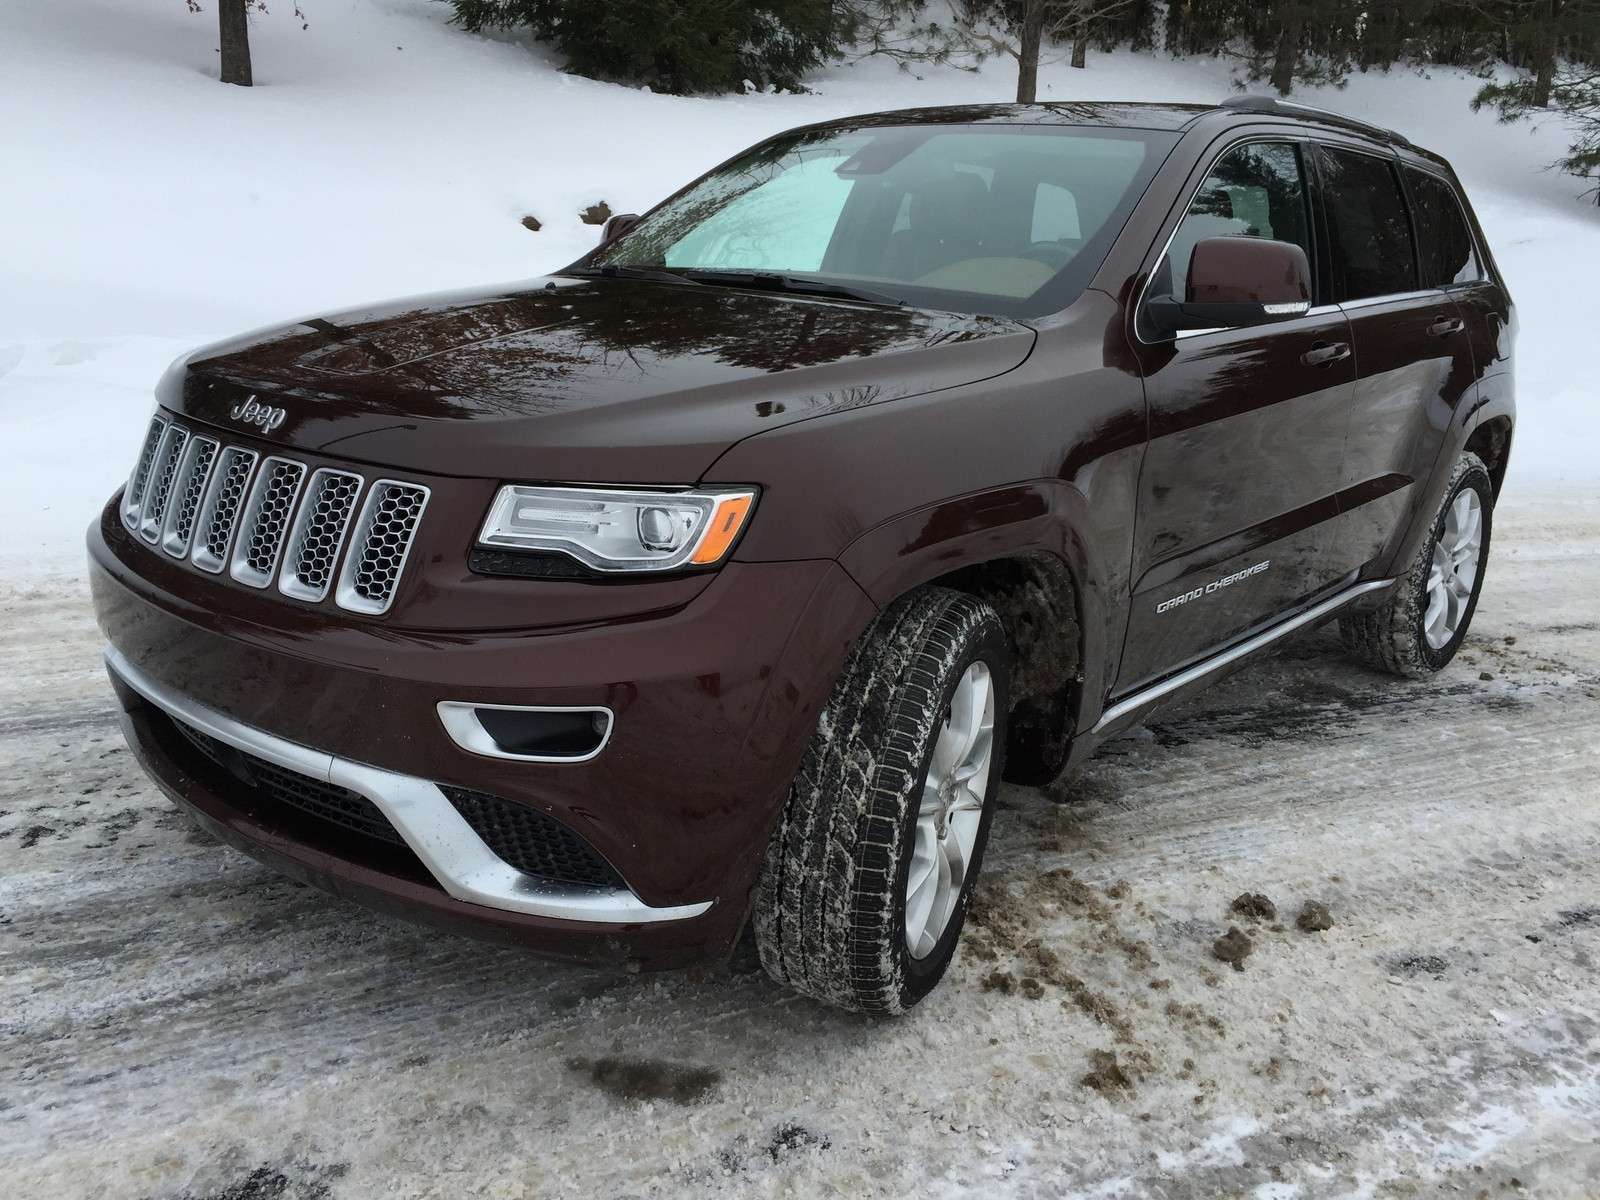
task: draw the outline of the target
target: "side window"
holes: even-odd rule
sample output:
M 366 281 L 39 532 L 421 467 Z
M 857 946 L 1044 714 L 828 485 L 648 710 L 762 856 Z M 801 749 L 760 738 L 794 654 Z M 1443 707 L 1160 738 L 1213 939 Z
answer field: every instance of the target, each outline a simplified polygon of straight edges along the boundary
M 1437 177 L 1407 166 L 1406 175 L 1416 205 L 1417 227 L 1426 286 L 1441 287 L 1478 281 L 1484 277 L 1460 202 L 1449 184 Z
M 1162 273 L 1171 270 L 1171 294 L 1182 300 L 1186 295 L 1187 274 L 1194 245 L 1203 238 L 1218 236 L 1249 236 L 1289 242 L 1302 247 L 1311 258 L 1300 158 L 1296 147 L 1291 143 L 1263 142 L 1241 145 L 1220 158 L 1197 193 L 1175 235 L 1167 257 L 1157 273 L 1156 295 L 1165 291 Z
M 1322 191 L 1329 238 L 1332 297 L 1336 302 L 1407 292 L 1418 288 L 1411 228 L 1393 164 L 1376 156 L 1326 146 L 1322 150 Z

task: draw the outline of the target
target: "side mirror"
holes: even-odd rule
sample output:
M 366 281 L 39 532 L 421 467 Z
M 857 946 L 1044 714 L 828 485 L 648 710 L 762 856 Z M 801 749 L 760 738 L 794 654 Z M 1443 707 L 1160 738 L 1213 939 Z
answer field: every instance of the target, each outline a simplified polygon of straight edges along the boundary
M 611 217 L 605 222 L 602 233 L 601 244 L 606 244 L 628 233 L 642 221 L 642 216 L 637 214 L 619 214 Z
M 1172 334 L 1181 330 L 1255 326 L 1304 315 L 1310 308 L 1309 266 L 1304 250 L 1290 243 L 1246 236 L 1221 236 L 1202 239 L 1194 245 L 1188 270 L 1186 296 L 1182 302 L 1171 296 L 1152 297 L 1145 306 L 1149 324 L 1161 333 Z

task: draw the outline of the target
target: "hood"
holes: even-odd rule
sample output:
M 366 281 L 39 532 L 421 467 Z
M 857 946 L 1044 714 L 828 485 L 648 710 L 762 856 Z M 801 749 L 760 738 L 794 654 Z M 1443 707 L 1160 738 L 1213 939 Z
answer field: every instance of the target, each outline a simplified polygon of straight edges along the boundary
M 762 292 L 606 278 L 539 280 L 522 290 L 440 295 L 313 319 L 205 348 L 175 365 L 157 391 L 161 403 L 209 425 L 255 434 L 300 450 L 432 474 L 579 482 L 691 484 L 733 443 L 779 425 L 977 381 L 1011 370 L 1028 357 L 1035 333 L 1016 321 Z

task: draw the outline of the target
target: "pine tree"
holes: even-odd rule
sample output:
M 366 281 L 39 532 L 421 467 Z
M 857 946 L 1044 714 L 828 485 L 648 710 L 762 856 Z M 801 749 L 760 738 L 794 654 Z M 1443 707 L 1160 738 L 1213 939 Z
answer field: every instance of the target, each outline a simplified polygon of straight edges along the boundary
M 1494 5 L 1469 5 L 1472 12 L 1491 23 L 1496 35 L 1496 61 L 1515 70 L 1513 78 L 1486 84 L 1473 100 L 1473 109 L 1492 108 L 1504 122 L 1542 113 L 1563 117 L 1574 133 L 1567 155 L 1556 162 L 1557 168 L 1586 179 L 1600 179 L 1600 0 L 1504 0 Z M 1599 183 L 1593 193 L 1600 204 Z
M 567 56 L 567 71 L 593 78 L 645 84 L 656 91 L 679 93 L 742 90 L 747 82 L 758 88 L 801 89 L 803 75 L 839 53 L 841 46 L 854 36 L 849 5 L 836 12 L 829 0 L 608 0 L 603 5 L 584 0 L 452 0 L 457 22 L 469 30 L 525 27 Z

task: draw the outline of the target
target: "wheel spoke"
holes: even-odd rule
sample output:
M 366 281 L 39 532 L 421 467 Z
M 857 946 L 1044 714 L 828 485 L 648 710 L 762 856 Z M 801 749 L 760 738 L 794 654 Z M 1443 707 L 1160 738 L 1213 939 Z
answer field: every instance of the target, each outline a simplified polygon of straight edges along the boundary
M 1426 588 L 1427 606 L 1423 619 L 1423 631 L 1428 644 L 1436 650 L 1446 647 L 1460 630 L 1477 580 L 1483 545 L 1484 513 L 1481 499 L 1475 489 L 1465 488 L 1456 495 L 1446 512 L 1442 528 L 1434 544 Z
M 981 661 L 970 664 L 956 683 L 944 720 L 938 725 L 921 794 L 905 897 L 906 944 L 913 958 L 925 957 L 939 944 L 956 910 L 970 873 L 993 763 L 995 708 L 994 680 L 988 666 Z

